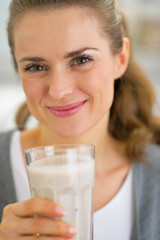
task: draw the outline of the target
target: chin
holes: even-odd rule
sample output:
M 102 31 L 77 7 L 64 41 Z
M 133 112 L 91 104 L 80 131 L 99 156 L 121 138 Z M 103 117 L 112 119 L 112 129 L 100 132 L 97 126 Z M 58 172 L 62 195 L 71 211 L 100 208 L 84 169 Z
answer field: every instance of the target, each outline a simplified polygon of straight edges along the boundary
M 75 127 L 74 129 L 73 125 L 71 128 L 67 128 L 66 125 L 63 130 L 63 128 L 57 129 L 52 129 L 53 133 L 54 131 L 56 135 L 61 138 L 70 139 L 77 139 L 81 137 L 83 135 L 88 131 L 88 129 L 81 126 L 82 127 Z
M 66 131 L 62 133 L 63 132 L 56 132 L 57 135 L 62 138 L 69 139 L 74 139 L 79 138 L 85 133 L 80 131 L 76 131 L 70 130 L 72 131 Z

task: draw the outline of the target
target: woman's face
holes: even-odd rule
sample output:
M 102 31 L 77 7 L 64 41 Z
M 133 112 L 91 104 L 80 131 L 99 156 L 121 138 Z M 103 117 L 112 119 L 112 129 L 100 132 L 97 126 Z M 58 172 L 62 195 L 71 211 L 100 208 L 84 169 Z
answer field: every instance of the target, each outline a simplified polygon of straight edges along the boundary
M 120 56 L 113 56 L 109 45 L 109 41 L 101 35 L 99 23 L 96 17 L 94 19 L 88 16 L 84 9 L 74 8 L 67 8 L 59 10 L 53 10 L 46 12 L 31 12 L 25 15 L 17 25 L 14 33 L 15 47 L 15 54 L 18 65 L 18 70 L 26 96 L 29 108 L 33 115 L 44 125 L 56 134 L 68 138 L 80 136 L 99 124 L 106 129 L 114 93 L 114 80 L 119 77 L 122 72 Z

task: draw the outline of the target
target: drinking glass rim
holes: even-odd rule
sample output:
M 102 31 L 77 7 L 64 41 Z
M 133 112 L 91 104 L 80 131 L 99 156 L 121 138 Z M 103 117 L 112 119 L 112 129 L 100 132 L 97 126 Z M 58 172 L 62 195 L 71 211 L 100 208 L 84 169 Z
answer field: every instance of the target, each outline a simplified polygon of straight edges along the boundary
M 26 150 L 23 151 L 26 153 L 30 153 L 36 150 L 38 151 L 39 150 L 44 150 L 48 148 L 48 149 L 52 147 L 52 148 L 55 147 L 55 149 L 53 150 L 58 151 L 64 151 L 66 149 L 74 149 L 74 150 L 83 148 L 83 149 L 87 148 L 85 149 L 89 148 L 88 149 L 90 148 L 91 150 L 95 150 L 95 146 L 92 144 L 54 144 L 52 145 L 47 145 L 35 147 L 26 149 Z

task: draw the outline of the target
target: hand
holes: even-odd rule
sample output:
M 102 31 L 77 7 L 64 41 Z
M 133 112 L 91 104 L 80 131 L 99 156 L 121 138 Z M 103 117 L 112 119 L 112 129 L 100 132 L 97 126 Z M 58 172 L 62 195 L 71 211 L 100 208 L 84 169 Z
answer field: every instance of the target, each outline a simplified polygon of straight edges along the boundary
M 45 199 L 39 198 L 34 198 L 21 202 L 7 205 L 4 209 L 2 221 L 0 225 L 0 240 L 30 240 L 34 239 L 45 240 L 71 240 L 76 234 L 75 228 L 67 223 L 60 220 L 50 219 L 53 218 L 60 218 L 66 214 L 66 210 L 59 205 L 51 201 Z

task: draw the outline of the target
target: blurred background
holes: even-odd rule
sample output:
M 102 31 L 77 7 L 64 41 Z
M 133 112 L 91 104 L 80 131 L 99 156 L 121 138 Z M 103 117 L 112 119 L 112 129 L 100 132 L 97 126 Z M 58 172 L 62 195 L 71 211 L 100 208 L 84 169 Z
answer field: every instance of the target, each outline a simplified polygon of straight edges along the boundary
M 148 75 L 152 82 L 156 92 L 157 100 L 154 111 L 159 114 L 160 114 L 160 48 L 160 0 L 118 0 L 128 21 L 129 25 L 131 38 L 132 42 L 132 47 L 135 57 L 141 66 Z M 6 26 L 8 15 L 8 7 L 10 3 L 10 0 L 0 0 L 0 66 L 0 131 L 12 128 L 15 126 L 14 121 L 14 115 L 19 105 L 25 98 L 18 76 L 15 72 L 13 66 L 8 45 L 6 31 Z

